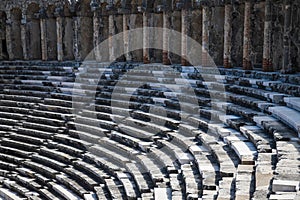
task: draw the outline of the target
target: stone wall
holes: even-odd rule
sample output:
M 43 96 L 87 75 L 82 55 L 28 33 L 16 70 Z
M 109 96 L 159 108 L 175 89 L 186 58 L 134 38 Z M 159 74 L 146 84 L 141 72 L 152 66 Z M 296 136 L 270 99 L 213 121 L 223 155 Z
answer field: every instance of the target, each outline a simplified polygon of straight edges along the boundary
M 217 65 L 222 66 L 225 58 L 224 35 L 228 35 L 225 31 L 231 31 L 229 52 L 226 62 L 230 62 L 227 67 L 243 67 L 243 58 L 247 58 L 250 65 L 246 69 L 262 68 L 266 71 L 279 70 L 283 69 L 284 72 L 291 72 L 300 69 L 300 58 L 299 1 L 279 0 L 271 1 L 270 37 L 265 37 L 269 30 L 266 26 L 266 7 L 268 0 L 257 2 L 250 0 L 222 1 L 203 1 L 199 4 L 194 1 L 173 1 L 173 4 L 164 5 L 164 1 L 159 0 L 147 2 L 126 0 L 114 1 L 114 4 L 97 0 L 85 0 L 75 1 L 61 0 L 41 1 L 33 0 L 27 1 L 5 0 L 0 6 L 0 31 L 1 44 L 0 53 L 0 59 L 6 59 L 15 60 L 19 59 L 30 60 L 83 60 L 96 45 L 114 35 L 123 32 L 124 28 L 128 30 L 145 26 L 164 27 L 164 15 L 168 15 L 168 23 L 171 29 L 182 32 L 182 10 L 189 9 L 188 16 L 189 22 L 186 26 L 191 37 L 201 44 L 205 44 L 204 38 L 208 38 L 207 50 Z M 141 62 L 146 51 L 138 50 L 118 59 Z M 162 50 L 149 49 L 149 62 L 163 62 Z M 168 57 L 171 63 L 181 63 L 181 55 L 175 55 L 169 52 Z M 181 48 L 183 41 L 168 41 L 169 49 Z M 230 5 L 229 21 L 225 24 L 225 4 Z M 245 16 L 245 1 L 250 2 L 250 12 Z M 121 46 L 125 43 L 137 41 L 129 36 L 128 41 L 116 41 Z M 163 44 L 163 38 L 156 39 L 154 34 L 150 40 Z M 250 24 L 247 29 L 244 29 L 245 20 L 250 18 Z M 149 13 L 147 21 L 143 21 L 143 12 Z M 111 49 L 108 54 L 119 51 L 122 47 Z M 207 16 L 208 23 L 203 24 L 203 14 Z M 270 69 L 265 67 L 264 60 L 268 61 L 265 65 L 271 65 Z M 207 35 L 203 35 L 203 30 L 207 29 Z M 203 13 L 204 7 L 208 7 L 207 12 Z M 193 49 L 188 49 L 188 52 L 193 52 Z M 262 58 L 265 54 L 269 58 Z M 289 5 L 292 9 L 286 9 Z M 225 29 L 226 24 L 230 28 Z M 267 50 L 271 52 L 263 54 Z M 98 59 L 92 56 L 91 59 Z

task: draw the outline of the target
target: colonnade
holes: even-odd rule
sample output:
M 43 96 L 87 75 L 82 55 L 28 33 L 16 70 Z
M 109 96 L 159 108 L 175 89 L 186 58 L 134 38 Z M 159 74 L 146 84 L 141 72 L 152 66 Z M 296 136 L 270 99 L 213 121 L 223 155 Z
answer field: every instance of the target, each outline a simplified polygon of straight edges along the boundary
M 180 28 L 183 34 L 181 41 L 181 65 L 188 65 L 187 56 L 189 49 L 187 42 L 187 36 L 191 36 L 192 32 L 201 35 L 202 55 L 202 65 L 207 65 L 208 56 L 212 51 L 210 47 L 212 43 L 222 43 L 223 47 L 218 49 L 223 55 L 223 66 L 227 68 L 236 67 L 241 67 L 246 70 L 252 70 L 254 65 L 251 61 L 252 49 L 252 38 L 256 31 L 251 24 L 254 1 L 250 0 L 245 0 L 240 3 L 243 8 L 243 24 L 242 45 L 242 66 L 234 66 L 233 60 L 236 59 L 232 52 L 233 44 L 233 34 L 234 6 L 232 1 L 225 1 L 220 5 L 214 5 L 209 1 L 194 1 L 190 0 L 178 1 L 174 5 L 169 1 L 153 1 L 145 0 L 139 5 L 133 4 L 129 1 L 121 1 L 121 5 L 116 5 L 111 1 L 105 4 L 92 0 L 83 0 L 72 4 L 48 5 L 41 5 L 33 2 L 22 8 L 9 7 L 5 12 L 5 25 L 2 29 L 2 42 L 5 41 L 6 49 L 0 44 L 0 59 L 5 59 L 5 53 L 8 60 L 56 60 L 60 61 L 69 60 L 83 60 L 91 50 L 95 50 L 94 59 L 99 60 L 97 45 L 108 38 L 108 56 L 114 60 L 116 48 L 111 39 L 115 34 L 141 26 L 145 28 L 153 25 L 153 14 L 159 14 L 162 23 L 162 28 L 171 29 L 175 26 L 174 12 L 181 12 Z M 272 41 L 272 26 L 272 0 L 265 0 L 264 7 L 263 41 L 261 65 L 264 71 L 271 71 L 278 70 L 273 67 L 272 56 Z M 290 0 L 283 1 L 284 12 L 283 53 L 281 71 L 287 73 L 295 71 L 291 54 L 291 42 L 292 4 Z M 211 31 L 213 26 L 210 15 L 215 6 L 222 6 L 224 11 L 223 16 L 224 25 L 222 29 L 223 37 L 221 41 L 211 41 Z M 141 53 L 134 56 L 130 53 L 125 54 L 123 59 L 129 61 L 141 61 L 145 63 L 153 62 L 153 54 L 148 48 L 144 48 Z M 193 19 L 191 14 L 195 10 L 200 10 L 202 15 L 199 30 L 192 30 L 191 25 Z M 164 50 L 161 55 L 163 64 L 170 64 L 175 62 L 170 58 L 169 51 Z M 129 35 L 124 33 L 122 47 L 125 51 L 129 49 L 131 39 Z M 167 32 L 164 32 L 162 38 L 162 47 L 169 50 L 170 42 Z M 150 35 L 144 28 L 143 43 L 145 47 L 149 46 Z

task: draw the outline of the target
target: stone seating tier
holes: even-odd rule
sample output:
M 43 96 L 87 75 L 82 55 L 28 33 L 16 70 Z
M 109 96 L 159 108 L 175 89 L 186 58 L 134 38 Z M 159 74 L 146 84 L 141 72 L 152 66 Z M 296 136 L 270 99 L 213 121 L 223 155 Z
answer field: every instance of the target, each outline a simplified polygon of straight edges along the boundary
M 34 199 L 76 198 L 97 199 L 97 194 L 106 198 L 156 198 L 157 194 L 167 193 L 175 198 L 214 198 L 223 196 L 242 199 L 270 195 L 273 199 L 285 192 L 277 189 L 283 185 L 290 188 L 287 195 L 294 195 L 299 189 L 299 169 L 296 161 L 299 157 L 299 136 L 296 118 L 290 117 L 298 114 L 299 110 L 296 97 L 299 87 L 299 80 L 293 76 L 289 77 L 283 75 L 253 71 L 249 75 L 239 70 L 220 70 L 222 75 L 200 68 L 201 74 L 197 73 L 193 67 L 174 67 L 175 71 L 159 71 L 160 66 L 154 66 L 152 71 L 142 67 L 137 70 L 123 63 L 104 69 L 91 65 L 85 69 L 78 69 L 69 63 L 55 67 L 42 64 L 40 66 L 20 65 L 13 67 L 8 64 L 0 67 L 1 81 L 0 88 L 1 156 L 1 176 L 8 180 L 0 196 L 9 199 L 14 193 L 13 185 L 26 183 L 22 176 L 10 176 L 11 172 L 33 177 L 28 173 L 20 171 L 20 166 L 28 168 L 35 174 L 36 183 L 32 182 L 22 191 L 16 191 L 20 198 L 30 196 Z M 79 116 L 73 116 L 72 101 L 86 109 Z M 84 95 L 94 94 L 92 90 L 98 83 L 95 102 L 88 104 L 92 100 Z M 116 106 L 112 110 L 110 97 L 113 90 L 115 98 L 112 105 Z M 123 81 L 121 86 L 115 86 L 121 77 L 131 81 Z M 105 73 L 99 82 L 95 81 L 100 71 Z M 166 111 L 166 117 L 155 105 L 161 105 Z M 27 192 L 28 188 L 34 190 L 34 185 L 38 188 L 37 195 L 33 192 Z M 196 98 L 184 94 L 195 90 Z M 74 84 L 75 74 L 83 84 Z M 156 84 L 152 74 L 164 84 Z M 144 82 L 143 86 L 137 90 L 133 87 Z M 129 107 L 126 101 L 128 97 L 132 97 Z M 175 94 L 169 88 L 178 88 Z M 96 111 L 88 111 L 94 105 Z M 37 184 L 45 185 L 42 190 Z M 148 109 L 153 109 L 152 114 L 148 113 Z M 195 110 L 199 115 L 191 115 Z M 287 175 L 287 165 L 291 175 Z M 264 181 L 259 181 L 258 177 L 263 177 Z M 198 102 L 196 107 L 191 101 Z M 86 151 L 93 151 L 97 156 Z M 89 170 L 84 164 L 89 163 Z M 185 80 L 190 84 L 188 89 Z M 141 172 L 146 169 L 147 175 Z M 210 97 L 216 98 L 211 102 Z M 195 188 L 200 189 L 198 194 Z

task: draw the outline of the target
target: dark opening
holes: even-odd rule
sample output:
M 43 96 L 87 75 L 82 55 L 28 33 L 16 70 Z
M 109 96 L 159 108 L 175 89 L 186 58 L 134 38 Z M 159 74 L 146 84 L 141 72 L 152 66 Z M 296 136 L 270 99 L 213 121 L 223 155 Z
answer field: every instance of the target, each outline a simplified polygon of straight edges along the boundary
M 8 59 L 8 54 L 6 40 L 2 40 L 1 44 L 2 42 L 2 51 L 3 59 Z

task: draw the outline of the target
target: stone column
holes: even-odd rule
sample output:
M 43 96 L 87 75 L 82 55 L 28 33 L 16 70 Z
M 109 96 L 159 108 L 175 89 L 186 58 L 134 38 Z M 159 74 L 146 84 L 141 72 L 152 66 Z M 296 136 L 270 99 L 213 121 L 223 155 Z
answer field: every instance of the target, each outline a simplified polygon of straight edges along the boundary
M 132 59 L 131 53 L 129 51 L 130 46 L 129 45 L 129 32 L 128 34 L 129 28 L 129 14 L 123 14 L 123 34 L 124 48 L 124 52 L 128 52 L 126 53 L 125 54 L 126 61 L 131 61 Z
M 163 64 L 166 65 L 170 65 L 171 63 L 169 57 L 169 38 L 168 31 L 171 27 L 170 26 L 170 12 L 168 11 L 164 11 L 163 14 L 163 29 L 164 27 L 163 34 Z
M 250 70 L 252 69 L 252 65 L 250 60 L 251 46 L 251 9 L 252 5 L 251 1 L 247 0 L 245 3 L 245 7 L 244 24 L 244 31 L 243 50 L 243 69 L 246 70 Z
M 143 62 L 146 64 L 150 63 L 149 48 L 145 48 L 148 47 L 149 47 L 149 41 L 150 37 L 149 32 L 147 29 L 149 26 L 149 13 L 146 11 L 144 11 L 143 14 L 143 47 L 144 45 L 143 52 Z
M 12 33 L 12 22 L 13 24 L 10 11 L 7 12 L 6 30 L 6 36 L 5 34 L 6 39 L 6 43 L 8 55 L 9 60 L 14 60 L 15 57 L 14 56 L 12 42 L 13 42 L 11 37 Z M 2 45 L 0 45 L 1 46 L 0 53 L 0 59 L 3 59 L 4 56 L 1 54 L 3 54 Z
M 203 17 L 202 18 L 203 21 L 202 26 L 202 66 L 208 66 L 209 64 L 209 16 L 208 18 L 209 11 L 209 7 L 205 5 L 203 5 L 202 12 Z
M 56 20 L 56 25 L 57 41 L 57 60 L 59 61 L 63 61 L 64 57 L 63 48 L 63 18 L 62 14 L 63 8 L 57 8 L 55 12 Z
M 98 10 L 95 10 L 93 13 L 93 42 L 95 57 L 96 61 L 101 61 L 100 49 L 99 49 L 98 45 L 101 43 L 100 38 L 100 20 Z
M 182 24 L 181 26 L 182 30 L 181 47 L 181 65 L 186 66 L 188 65 L 187 55 L 188 53 L 188 49 L 187 38 L 190 34 L 190 30 L 189 9 L 187 8 L 185 8 L 181 10 L 181 16 Z
M 48 53 L 47 48 L 48 50 L 47 39 L 47 33 L 46 18 L 46 14 L 45 9 L 41 9 L 40 12 L 40 21 L 41 37 L 41 46 L 42 56 L 42 60 L 44 61 L 48 60 Z
M 115 28 L 114 21 L 115 19 L 114 14 L 110 14 L 109 17 L 109 44 L 108 43 L 109 47 L 109 57 L 110 61 L 114 61 L 116 59 L 115 54 L 115 46 L 114 42 L 113 37 L 115 34 Z
M 81 49 L 80 41 L 80 37 L 79 39 L 80 33 L 80 21 L 81 17 L 79 16 L 77 16 L 73 18 L 74 22 L 74 45 L 73 43 L 74 56 L 76 61 L 80 61 L 81 60 L 80 47 Z
M 21 25 L 21 36 L 22 44 L 23 52 L 23 56 L 24 60 L 28 60 L 29 59 L 28 56 L 28 52 L 27 37 L 26 33 L 27 33 L 26 29 L 27 23 L 26 16 L 23 12 L 22 14 Z
M 231 68 L 232 66 L 231 60 L 231 56 L 232 34 L 232 6 L 229 2 L 228 4 L 225 4 L 225 11 L 224 28 L 224 58 L 224 62 L 223 64 L 225 68 Z
M 4 58 L 3 52 L 2 45 L 0 45 L 0 60 L 3 60 Z M 1 33 L 0 32 L 0 34 L 1 34 Z
M 281 72 L 284 73 L 292 73 L 293 71 L 291 60 L 291 38 L 292 20 L 292 9 L 291 0 L 285 0 L 284 11 L 285 16 L 284 19 L 284 37 L 283 39 L 284 47 L 283 64 Z
M 271 0 L 266 0 L 265 5 L 265 13 L 264 32 L 264 36 L 263 55 L 263 71 L 268 72 L 273 71 L 271 55 L 271 40 L 272 28 L 271 9 Z

